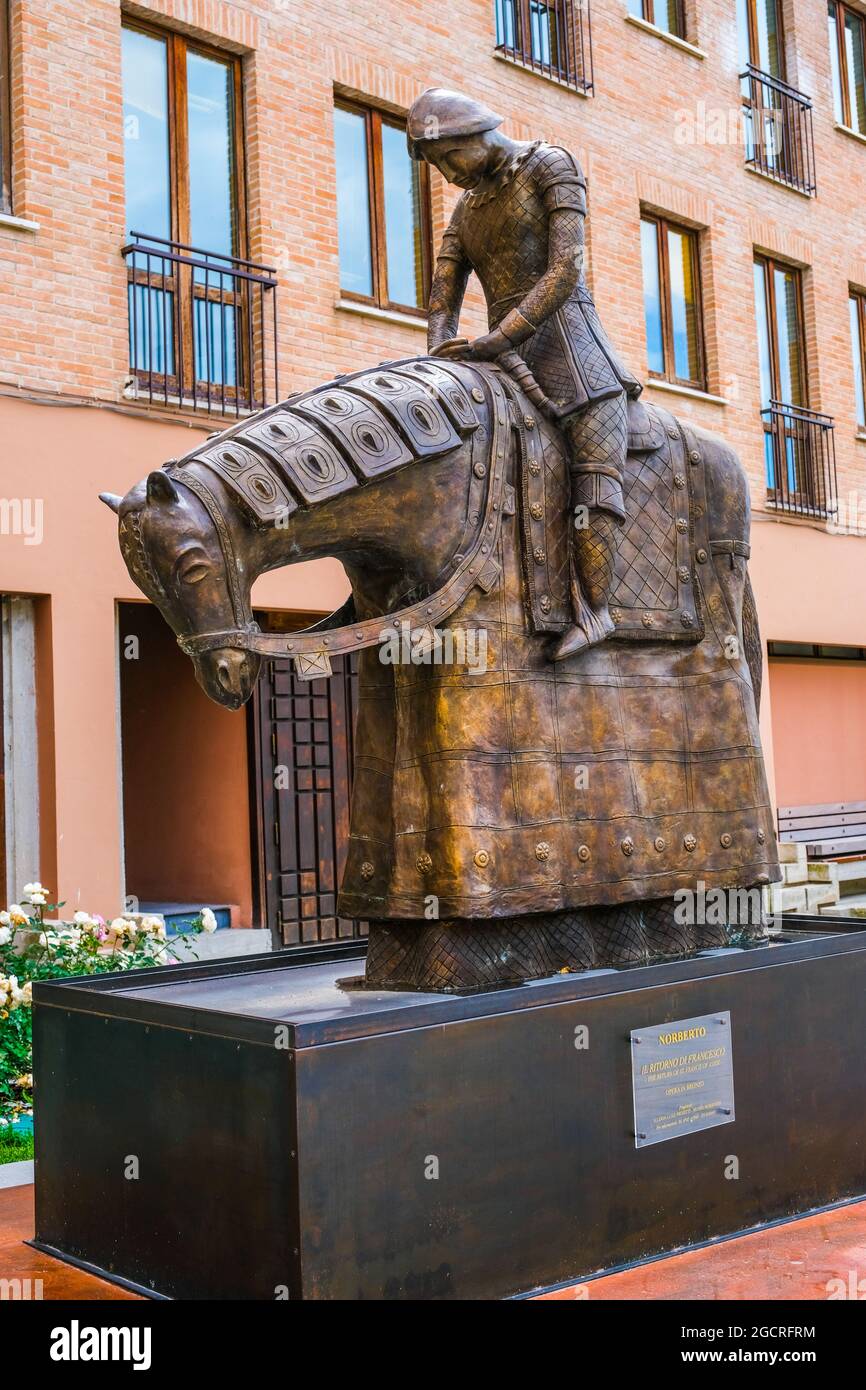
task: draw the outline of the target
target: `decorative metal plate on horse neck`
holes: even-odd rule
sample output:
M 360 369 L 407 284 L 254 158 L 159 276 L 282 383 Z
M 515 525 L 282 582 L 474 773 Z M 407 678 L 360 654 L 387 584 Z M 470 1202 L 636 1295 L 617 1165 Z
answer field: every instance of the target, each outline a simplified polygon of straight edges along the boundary
M 451 418 L 454 425 L 462 432 L 474 431 L 480 424 L 469 396 L 460 379 L 445 367 L 429 359 L 402 363 L 396 370 L 398 375 L 406 375 L 412 377 L 433 390 Z
M 297 509 L 297 503 L 289 491 L 280 472 L 258 453 L 244 444 L 242 433 L 235 432 L 229 439 L 219 437 L 194 454 L 178 460 L 177 468 L 195 462 L 204 464 L 219 476 L 233 494 L 237 495 L 259 522 L 271 524 L 281 517 L 285 518 Z
M 195 461 L 216 473 L 258 525 L 269 526 L 303 506 L 311 506 L 423 458 L 437 456 L 461 445 L 461 436 L 478 428 L 480 421 L 461 378 L 473 369 L 458 365 L 447 369 L 431 362 L 414 360 L 360 372 L 303 394 L 228 429 L 179 460 L 172 468 L 186 468 Z
M 249 424 L 244 431 L 245 437 L 267 456 L 272 468 L 283 475 L 286 481 L 300 497 L 302 502 L 309 505 L 356 487 L 356 479 L 343 453 L 323 432 L 292 409 L 279 408 L 263 421 Z
M 318 393 L 298 402 L 293 408 L 293 414 L 310 417 L 321 427 L 334 435 L 356 468 L 367 479 L 388 472 L 412 461 L 413 454 L 385 415 L 371 406 L 369 402 L 350 390 L 336 388 Z
M 460 436 L 453 427 L 441 406 L 419 382 L 390 369 L 380 369 L 356 378 L 346 384 L 352 391 L 374 403 L 399 426 L 410 442 L 415 455 L 420 458 L 440 454 L 460 445 Z

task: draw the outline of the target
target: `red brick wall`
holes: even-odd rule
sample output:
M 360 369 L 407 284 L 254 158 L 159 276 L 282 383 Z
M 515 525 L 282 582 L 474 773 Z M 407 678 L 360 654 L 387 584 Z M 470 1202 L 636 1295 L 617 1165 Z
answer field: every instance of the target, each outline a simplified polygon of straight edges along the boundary
M 786 0 L 789 76 L 814 99 L 819 197 L 811 201 L 745 171 L 740 143 L 680 143 L 677 132 L 720 110 L 736 121 L 738 94 L 734 6 L 727 0 L 689 0 L 690 39 L 707 55 L 702 59 L 626 22 L 624 0 L 592 0 L 596 94 L 589 100 L 494 57 L 492 0 L 452 0 L 436 7 L 390 0 L 310 7 L 283 0 L 153 0 L 128 6 L 130 13 L 165 21 L 244 54 L 251 254 L 279 267 L 281 377 L 288 390 L 378 358 L 421 349 L 418 331 L 334 311 L 339 292 L 331 109 L 335 85 L 403 110 L 422 87 L 437 83 L 470 88 L 509 116 L 508 129 L 518 136 L 541 135 L 569 146 L 583 159 L 589 179 L 593 284 L 604 320 L 628 361 L 643 374 L 645 357 L 637 222 L 641 202 L 709 229 L 702 245 L 710 392 L 727 398 L 728 406 L 689 401 L 685 408 L 701 422 L 724 431 L 746 459 L 760 500 L 761 459 L 751 261 L 755 245 L 804 265 L 813 405 L 835 416 L 841 491 L 859 486 L 866 446 L 856 440 L 846 302 L 848 281 L 866 285 L 863 196 L 866 185 L 866 145 L 834 129 L 825 7 L 814 0 Z M 125 276 L 119 249 L 124 231 L 118 0 L 19 0 L 14 4 L 15 212 L 40 224 L 37 234 L 0 229 L 0 379 L 5 384 L 118 401 L 126 373 Z M 434 177 L 436 238 L 453 199 Z M 473 294 L 470 324 L 478 328 L 480 299 Z

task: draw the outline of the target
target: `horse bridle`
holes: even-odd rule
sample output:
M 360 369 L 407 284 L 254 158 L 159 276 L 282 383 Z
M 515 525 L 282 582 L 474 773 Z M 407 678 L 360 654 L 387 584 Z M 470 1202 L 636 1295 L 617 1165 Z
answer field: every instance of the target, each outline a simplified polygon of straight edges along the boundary
M 500 575 L 495 553 L 503 510 L 508 437 L 512 419 L 513 389 L 505 376 L 492 366 L 479 374 L 487 388 L 492 426 L 489 453 L 486 469 L 487 484 L 485 502 L 474 538 L 442 584 L 433 594 L 388 614 L 353 622 L 354 606 L 351 598 L 339 610 L 307 629 L 289 633 L 263 633 L 254 620 L 241 575 L 231 531 L 211 488 L 191 466 L 173 468 L 171 478 L 189 488 L 203 504 L 216 530 L 222 553 L 235 626 L 231 628 L 176 638 L 181 649 L 192 658 L 223 647 L 272 658 L 294 658 L 297 676 L 309 678 L 331 674 L 330 657 L 380 644 L 385 638 L 385 630 L 406 625 L 413 631 L 431 629 L 454 613 L 476 585 L 488 593 Z

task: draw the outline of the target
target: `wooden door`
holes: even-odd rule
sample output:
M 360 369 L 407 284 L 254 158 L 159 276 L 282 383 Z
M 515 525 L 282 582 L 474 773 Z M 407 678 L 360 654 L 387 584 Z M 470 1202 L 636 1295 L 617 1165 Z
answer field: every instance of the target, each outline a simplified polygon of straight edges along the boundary
M 276 947 L 314 944 L 366 935 L 365 924 L 336 916 L 336 901 L 348 844 L 357 672 L 356 658 L 332 657 L 333 677 L 310 682 L 296 678 L 291 661 L 265 661 L 257 690 L 254 716 L 260 832 L 259 854 L 263 924 L 271 929 Z

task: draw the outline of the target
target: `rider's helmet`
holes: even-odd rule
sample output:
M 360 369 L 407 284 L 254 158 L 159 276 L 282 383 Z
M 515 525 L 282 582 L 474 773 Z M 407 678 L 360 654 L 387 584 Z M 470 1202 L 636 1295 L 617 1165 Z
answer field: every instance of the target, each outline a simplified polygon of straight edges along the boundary
M 463 94 L 442 88 L 430 88 L 423 92 L 410 107 L 407 118 L 407 141 L 410 154 L 416 160 L 423 158 L 423 144 L 437 140 L 477 134 L 499 127 L 505 119 L 480 102 Z

